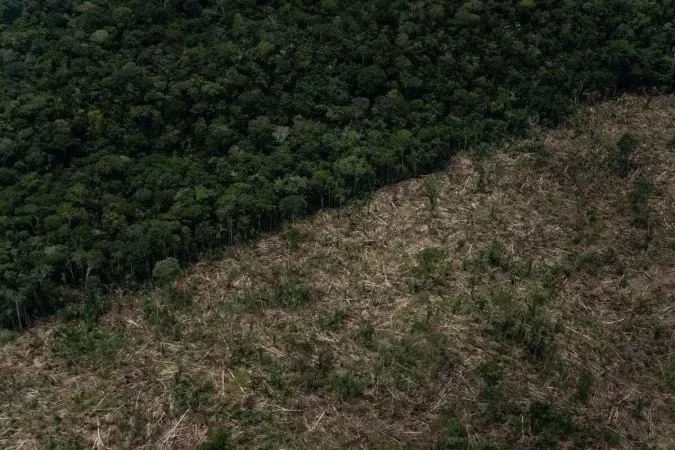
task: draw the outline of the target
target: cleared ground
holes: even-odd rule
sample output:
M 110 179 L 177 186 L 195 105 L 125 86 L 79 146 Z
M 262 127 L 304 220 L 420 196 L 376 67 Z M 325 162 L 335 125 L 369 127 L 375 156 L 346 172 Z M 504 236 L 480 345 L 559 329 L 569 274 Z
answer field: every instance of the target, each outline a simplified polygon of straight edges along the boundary
M 342 210 L 327 211 L 231 252 L 224 260 L 198 264 L 171 286 L 109 302 L 94 298 L 66 317 L 49 321 L 21 334 L 0 333 L 0 448 L 128 448 L 139 447 L 192 448 L 209 439 L 214 447 L 299 448 L 411 448 L 675 447 L 675 98 L 626 97 L 585 109 L 567 125 L 554 130 L 535 130 L 530 138 L 503 146 L 486 155 L 458 154 L 444 173 L 394 185 Z M 113 305 L 96 324 L 81 318 L 91 309 L 104 307 Z

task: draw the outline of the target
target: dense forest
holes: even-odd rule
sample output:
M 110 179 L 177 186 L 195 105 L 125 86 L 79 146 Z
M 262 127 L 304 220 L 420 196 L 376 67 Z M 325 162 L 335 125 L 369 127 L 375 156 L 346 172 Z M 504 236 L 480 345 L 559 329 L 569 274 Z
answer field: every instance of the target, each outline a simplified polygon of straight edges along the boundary
M 334 206 L 378 186 L 434 170 L 458 148 L 475 147 L 521 133 L 535 123 L 553 123 L 571 114 L 581 102 L 625 91 L 672 92 L 675 74 L 675 2 L 671 0 L 424 0 L 416 2 L 397 0 L 248 1 L 242 0 L 0 0 L 0 325 L 19 329 L 36 317 L 112 284 L 132 286 L 150 278 L 157 263 L 170 257 L 182 261 L 194 260 L 322 207 Z

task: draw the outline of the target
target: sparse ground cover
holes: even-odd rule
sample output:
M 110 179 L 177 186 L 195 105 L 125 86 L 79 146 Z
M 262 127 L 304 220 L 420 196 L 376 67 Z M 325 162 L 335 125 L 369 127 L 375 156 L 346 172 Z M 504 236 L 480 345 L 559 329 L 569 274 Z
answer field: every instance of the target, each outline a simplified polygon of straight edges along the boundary
M 566 126 L 553 130 L 536 130 L 531 137 L 482 155 L 459 153 L 446 172 L 391 186 L 347 208 L 323 212 L 245 247 L 234 248 L 223 260 L 200 263 L 175 282 L 150 292 L 105 300 L 93 286 L 87 302 L 22 334 L 1 332 L 0 346 L 0 448 L 130 448 L 134 447 L 203 448 L 402 448 L 671 447 L 675 445 L 675 106 L 673 97 L 647 99 L 628 96 L 586 109 Z

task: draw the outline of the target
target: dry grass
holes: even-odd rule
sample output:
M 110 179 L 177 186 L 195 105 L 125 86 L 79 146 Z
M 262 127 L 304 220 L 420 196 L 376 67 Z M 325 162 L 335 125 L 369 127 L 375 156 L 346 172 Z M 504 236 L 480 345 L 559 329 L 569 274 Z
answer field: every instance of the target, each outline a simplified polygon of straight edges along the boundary
M 7 336 L 0 350 L 0 448 L 142 447 L 195 448 L 219 428 L 227 430 L 236 446 L 262 448 L 445 447 L 667 447 L 675 443 L 675 150 L 670 144 L 675 132 L 675 98 L 662 96 L 646 104 L 645 99 L 629 96 L 587 109 L 563 128 L 535 131 L 530 139 L 509 144 L 485 158 L 460 153 L 446 172 L 384 188 L 370 199 L 340 210 L 326 211 L 292 225 L 299 234 L 297 250 L 283 232 L 263 237 L 248 247 L 234 248 L 226 259 L 194 265 L 176 287 L 116 300 L 117 305 L 94 327 L 54 319 L 20 335 Z M 627 178 L 611 170 L 617 142 L 626 131 L 639 136 Z M 436 208 L 429 207 L 428 191 L 436 187 Z

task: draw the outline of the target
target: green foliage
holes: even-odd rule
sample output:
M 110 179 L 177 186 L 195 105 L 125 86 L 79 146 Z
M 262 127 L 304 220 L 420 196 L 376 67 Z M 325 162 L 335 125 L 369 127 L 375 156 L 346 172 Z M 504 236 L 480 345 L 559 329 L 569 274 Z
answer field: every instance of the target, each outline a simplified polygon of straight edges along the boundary
M 633 217 L 633 222 L 638 228 L 647 229 L 654 223 L 653 214 L 649 202 L 655 190 L 655 185 L 648 179 L 644 177 L 639 177 L 634 184 L 631 201 L 631 209 Z
M 483 380 L 485 384 L 480 393 L 480 398 L 486 408 L 486 414 L 485 419 L 490 423 L 502 423 L 504 416 L 505 398 L 506 394 L 502 388 L 501 383 L 503 376 L 503 370 L 500 364 L 496 361 L 490 360 L 478 366 L 476 370 Z
M 12 331 L 1 329 L 0 330 L 0 347 L 1 347 L 6 344 L 12 342 L 18 335 L 17 333 Z
M 587 273 L 591 275 L 597 275 L 604 269 L 611 268 L 615 268 L 615 266 L 620 266 L 620 262 L 617 257 L 616 251 L 610 247 L 611 248 L 597 249 L 591 249 L 581 252 L 574 252 L 568 255 L 569 263 L 569 270 L 574 271 L 579 271 Z
M 423 381 L 433 379 L 445 370 L 448 370 L 455 363 L 447 336 L 436 331 L 415 330 L 388 345 L 383 343 L 380 347 L 378 353 L 380 371 L 384 377 L 392 381 L 399 389 L 413 389 Z
M 231 435 L 229 431 L 224 429 L 217 429 L 212 435 L 209 440 L 205 442 L 200 446 L 200 450 L 234 450 L 237 448 L 231 439 Z
M 61 329 L 58 333 L 52 347 L 53 353 L 70 364 L 79 364 L 99 368 L 108 366 L 121 347 L 125 338 L 123 332 L 119 330 L 106 330 L 99 327 L 86 324 L 82 325 L 74 325 L 70 324 Z
M 670 358 L 666 365 L 665 374 L 665 378 L 667 386 L 671 389 L 675 391 L 675 358 Z
M 426 248 L 419 252 L 418 257 L 419 266 L 421 270 L 425 274 L 429 274 L 433 273 L 445 258 L 445 252 L 443 249 L 435 248 Z
M 2 23 L 11 24 L 20 17 L 23 8 L 23 4 L 21 0 L 2 0 L 0 3 L 0 24 Z
M 87 448 L 88 446 L 83 442 L 79 439 L 71 436 L 60 436 L 58 437 L 50 437 L 48 441 L 46 446 L 47 450 L 78 450 Z
M 435 210 L 437 205 L 438 191 L 438 182 L 437 177 L 431 176 L 424 179 L 424 184 L 427 197 L 429 201 L 429 207 L 431 210 Z
M 289 250 L 295 250 L 299 249 L 300 235 L 300 231 L 295 228 L 291 228 L 286 231 L 285 236 L 287 244 Z
M 368 384 L 368 381 L 365 376 L 359 373 L 351 371 L 340 371 L 342 372 L 337 372 L 332 375 L 329 382 L 329 388 L 342 400 L 349 400 L 361 396 L 364 392 Z
M 506 254 L 506 250 L 502 244 L 496 241 L 493 241 L 488 248 L 480 252 L 479 257 L 484 263 L 486 265 L 490 267 L 499 267 L 504 270 L 508 270 L 508 257 Z
M 174 340 L 180 340 L 182 333 L 182 328 L 173 311 L 176 305 L 171 305 L 164 302 L 160 302 L 156 296 L 144 296 L 142 303 L 142 308 L 145 319 L 152 327 L 158 335 L 168 337 Z
M 485 167 L 481 163 L 476 170 L 477 174 L 476 181 L 476 191 L 483 193 L 487 192 L 488 184 L 488 179 Z
M 503 245 L 497 241 L 492 241 L 489 246 L 479 251 L 473 258 L 464 261 L 463 266 L 464 270 L 476 273 L 492 268 L 499 268 L 505 271 L 509 271 L 511 267 L 512 262 Z
M 483 380 L 487 386 L 495 386 L 502 380 L 503 376 L 503 368 L 497 361 L 493 360 L 489 360 L 479 365 L 476 370 L 479 375 Z
M 592 373 L 588 371 L 584 371 L 580 376 L 578 381 L 576 395 L 576 399 L 583 403 L 587 403 L 588 399 L 589 399 L 591 394 L 594 381 L 594 377 Z
M 364 321 L 357 330 L 356 335 L 356 341 L 364 347 L 370 349 L 375 349 L 375 329 L 370 322 Z
M 541 270 L 539 275 L 542 287 L 550 293 L 555 294 L 557 289 L 558 283 L 568 277 L 572 272 L 572 268 L 566 264 L 554 264 L 556 265 L 546 266 Z
M 356 375 L 356 380 L 349 381 L 352 373 L 346 370 L 340 371 L 335 371 L 335 356 L 329 351 L 320 351 L 317 360 L 313 360 L 307 355 L 303 355 L 295 360 L 293 370 L 298 374 L 300 381 L 300 386 L 305 390 L 316 392 L 321 389 L 325 389 L 332 385 L 332 390 L 339 393 L 350 385 L 354 381 L 358 387 L 363 379 L 358 375 Z M 352 390 L 346 391 L 358 394 L 360 389 Z M 343 377 L 347 377 L 346 379 L 342 380 Z
M 454 411 L 445 414 L 443 420 L 444 429 L 442 439 L 437 448 L 444 450 L 453 450 L 466 449 L 469 445 L 466 430 L 462 423 Z
M 439 248 L 427 248 L 420 251 L 417 256 L 418 264 L 413 270 L 415 277 L 410 280 L 410 286 L 413 292 L 423 292 L 427 291 L 435 286 L 442 286 L 447 279 L 451 266 L 446 260 L 446 251 Z
M 322 317 L 320 320 L 320 324 L 323 329 L 334 332 L 339 331 L 342 325 L 345 320 L 347 315 L 345 311 L 341 310 L 329 311 L 326 316 Z
M 170 257 L 157 262 L 154 267 L 152 273 L 153 277 L 157 280 L 162 284 L 167 284 L 173 282 L 180 273 L 180 265 L 178 261 L 174 258 Z
M 83 319 L 90 321 L 97 321 L 108 310 L 109 304 L 109 299 L 104 293 L 98 276 L 92 275 L 85 282 L 84 298 L 83 305 Z
M 251 290 L 238 295 L 237 301 L 249 308 L 255 309 L 270 308 L 295 309 L 302 307 L 310 303 L 313 299 L 313 293 L 311 287 L 300 281 L 294 273 L 292 272 L 283 277 L 275 288 L 270 291 L 257 291 Z
M 488 423 L 499 424 L 504 421 L 504 411 L 506 399 L 506 394 L 502 388 L 502 387 L 495 385 L 487 385 L 481 390 L 479 398 L 485 406 L 485 418 Z
M 569 437 L 575 430 L 571 415 L 565 411 L 560 411 L 551 405 L 542 403 L 535 403 L 530 406 L 529 413 L 529 422 L 531 431 L 533 435 L 537 436 L 537 445 L 549 447 L 554 446 L 558 443 L 560 438 Z
M 637 148 L 639 141 L 636 135 L 629 133 L 624 133 L 620 138 L 613 152 L 609 154 L 611 168 L 617 175 L 623 178 L 628 176 L 631 168 L 630 163 L 630 157 Z
M 271 299 L 271 303 L 272 305 L 284 308 L 296 308 L 306 305 L 312 301 L 312 289 L 307 285 L 292 279 L 285 281 L 276 289 L 272 292 Z
M 183 370 L 179 370 L 174 377 L 172 390 L 174 405 L 174 415 L 179 416 L 189 410 L 198 411 L 207 409 L 211 404 L 214 394 L 213 387 L 210 383 L 197 380 L 187 374 Z
M 63 305 L 66 294 L 97 275 L 103 286 L 119 282 L 133 287 L 153 277 L 154 264 L 172 257 L 181 263 L 195 260 L 321 208 L 340 205 L 381 185 L 437 169 L 458 148 L 488 149 L 490 143 L 523 133 L 532 122 L 554 123 L 567 117 L 585 96 L 610 95 L 623 90 L 672 90 L 672 6 L 663 1 L 501 1 L 439 2 L 427 6 L 396 0 L 375 7 L 364 1 L 283 2 L 124 0 L 94 2 L 3 0 L 0 5 L 0 326 L 18 329 Z M 617 147 L 616 170 L 625 174 L 633 144 L 624 138 Z M 431 180 L 426 189 L 432 209 L 438 196 Z
M 525 312 L 509 311 L 491 321 L 490 334 L 495 340 L 500 341 L 510 342 L 521 346 L 528 358 L 535 362 L 541 361 L 551 358 L 555 351 L 555 337 L 558 332 L 558 324 L 552 322 L 540 309 L 536 304 L 531 303 Z

